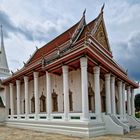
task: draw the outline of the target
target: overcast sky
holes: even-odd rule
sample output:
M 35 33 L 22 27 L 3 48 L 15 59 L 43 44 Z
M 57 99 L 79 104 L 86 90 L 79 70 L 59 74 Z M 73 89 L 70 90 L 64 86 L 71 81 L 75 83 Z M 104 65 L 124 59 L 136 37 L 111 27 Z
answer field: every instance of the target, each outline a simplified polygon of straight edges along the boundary
M 79 21 L 85 8 L 87 9 L 86 14 L 86 21 L 88 22 L 92 20 L 99 14 L 101 6 L 105 2 L 104 16 L 109 39 L 112 51 L 115 59 L 126 71 L 127 68 L 130 77 L 135 80 L 140 80 L 140 17 L 140 0 L 116 0 L 118 1 L 110 0 L 0 0 L 0 22 L 3 26 L 4 31 L 5 35 L 5 47 L 8 60 L 9 68 L 14 71 L 18 68 L 19 70 L 23 65 L 23 61 L 26 62 L 29 58 L 31 54 L 35 51 L 37 45 L 40 49 L 40 47 L 70 27 L 74 24 Z

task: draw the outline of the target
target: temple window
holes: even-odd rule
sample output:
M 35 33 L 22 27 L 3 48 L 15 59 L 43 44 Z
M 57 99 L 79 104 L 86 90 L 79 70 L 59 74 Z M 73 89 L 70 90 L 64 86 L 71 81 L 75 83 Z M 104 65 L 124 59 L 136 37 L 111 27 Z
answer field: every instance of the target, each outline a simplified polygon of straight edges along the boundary
M 106 101 L 105 90 L 105 86 L 104 86 L 102 91 L 101 94 L 101 106 L 102 112 L 106 112 Z
M 93 112 L 94 110 L 94 92 L 92 88 L 91 83 L 89 81 L 88 92 L 88 99 L 89 107 L 89 111 Z
M 53 88 L 52 99 L 52 110 L 53 112 L 57 112 L 58 110 L 58 105 L 57 96 L 58 96 L 54 90 Z
M 34 113 L 35 111 L 35 98 L 33 93 L 33 97 L 31 99 L 31 113 Z
M 72 91 L 69 90 L 69 107 L 70 111 L 73 111 L 73 100 L 72 95 Z
M 42 94 L 40 98 L 40 112 L 46 112 L 46 98 L 43 94 L 43 91 Z
M 23 101 L 23 112 L 25 115 L 25 98 Z

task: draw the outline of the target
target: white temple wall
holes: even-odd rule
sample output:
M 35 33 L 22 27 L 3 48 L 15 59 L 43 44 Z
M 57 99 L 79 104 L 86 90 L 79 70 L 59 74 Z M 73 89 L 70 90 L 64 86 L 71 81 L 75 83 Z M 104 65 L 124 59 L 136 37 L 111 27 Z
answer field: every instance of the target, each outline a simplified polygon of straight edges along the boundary
M 82 103 L 81 88 L 81 72 L 79 68 L 78 70 L 72 71 L 69 73 L 69 88 L 73 94 L 72 93 L 73 103 L 73 112 L 81 112 L 82 110 Z
M 69 89 L 72 93 L 73 109 L 72 113 L 73 112 L 82 112 L 82 104 L 81 87 L 81 72 L 79 68 L 78 70 L 74 70 L 69 72 Z M 62 112 L 64 111 L 63 106 L 64 102 L 63 87 L 63 75 L 58 76 L 60 75 L 51 74 L 51 90 L 53 93 L 53 89 L 55 91 L 58 96 L 57 101 L 58 99 L 58 112 Z M 39 77 L 38 81 L 39 87 L 39 100 L 38 98 L 39 106 L 39 112 L 40 110 L 40 98 L 42 94 L 46 97 L 46 75 Z M 28 84 L 29 88 L 29 94 L 28 98 L 29 104 L 29 113 L 31 113 L 31 100 L 33 96 L 34 92 L 34 80 L 30 80 Z M 21 114 L 24 114 L 24 101 L 25 97 L 24 82 L 21 85 Z M 94 76 L 92 73 L 88 73 L 88 86 L 89 84 L 90 83 L 93 90 L 94 92 Z M 17 111 L 16 98 L 16 86 L 14 86 L 14 103 L 15 115 Z M 104 79 L 103 81 L 100 77 L 100 91 L 102 92 L 103 89 L 105 85 L 104 84 Z M 118 91 L 117 87 L 115 87 L 116 96 L 118 99 Z M 92 105 L 94 109 L 95 107 L 95 102 L 93 97 L 93 100 Z M 106 93 L 101 93 L 104 94 Z
M 45 75 L 40 77 L 39 78 L 38 83 L 39 81 L 38 86 L 39 84 L 39 97 L 38 95 L 39 99 L 38 97 L 39 102 L 38 100 L 39 104 L 39 113 L 40 111 L 40 99 L 41 95 L 44 95 L 46 98 L 46 79 Z M 33 82 L 32 85 L 33 87 Z
M 93 74 L 92 74 L 88 72 L 88 86 L 90 81 L 91 86 L 94 92 L 94 79 Z
M 53 93 L 53 89 L 55 91 L 57 95 L 58 107 L 58 112 L 63 112 L 63 104 L 64 100 L 63 97 L 64 99 L 63 95 L 64 97 L 63 92 L 63 79 L 62 75 L 60 76 L 52 74 L 51 75 L 51 85 L 52 87 L 51 88 Z

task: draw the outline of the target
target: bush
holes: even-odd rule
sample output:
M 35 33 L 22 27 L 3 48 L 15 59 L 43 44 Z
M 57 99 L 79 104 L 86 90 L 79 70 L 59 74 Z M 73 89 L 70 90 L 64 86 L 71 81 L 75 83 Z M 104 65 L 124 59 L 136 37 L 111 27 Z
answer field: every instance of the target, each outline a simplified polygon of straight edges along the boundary
M 135 115 L 136 118 L 140 118 L 140 112 L 136 112 Z

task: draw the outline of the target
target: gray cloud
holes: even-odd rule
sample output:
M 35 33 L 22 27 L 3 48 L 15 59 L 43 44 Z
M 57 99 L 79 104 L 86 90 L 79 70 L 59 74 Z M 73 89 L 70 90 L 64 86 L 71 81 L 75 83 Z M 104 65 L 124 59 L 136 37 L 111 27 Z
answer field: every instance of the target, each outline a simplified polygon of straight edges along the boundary
M 119 63 L 120 64 L 126 69 L 128 69 L 128 74 L 131 78 L 135 80 L 139 80 L 140 78 L 140 32 L 139 32 L 137 33 L 136 33 L 132 35 L 131 36 L 127 42 L 121 42 L 115 45 L 114 48 L 115 56 Z
M 9 35 L 10 33 L 15 34 L 20 34 L 24 36 L 25 38 L 26 39 L 30 41 L 34 41 L 34 40 L 38 41 L 42 42 L 40 41 L 44 41 L 46 42 L 53 37 L 54 37 L 54 35 L 58 34 L 58 31 L 56 26 L 51 26 L 48 30 L 46 29 L 47 27 L 46 28 L 42 28 L 41 30 L 39 29 L 35 26 L 33 27 L 25 25 L 19 26 L 19 27 L 14 24 L 10 18 L 5 12 L 0 10 L 0 24 L 2 24 L 3 25 L 5 30 L 4 29 L 4 33 L 5 37 L 9 37 Z
M 7 30 L 4 31 L 4 34 L 7 38 L 8 36 L 8 31 L 11 32 L 15 32 L 17 30 L 14 26 L 8 15 L 3 11 L 0 10 L 0 24 L 2 24 Z

